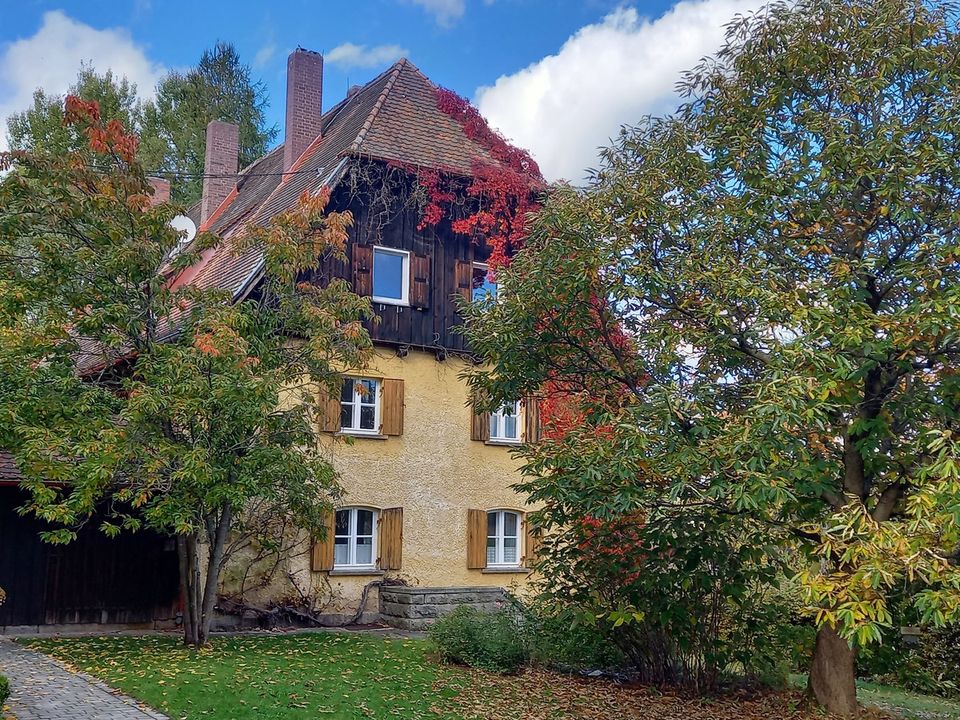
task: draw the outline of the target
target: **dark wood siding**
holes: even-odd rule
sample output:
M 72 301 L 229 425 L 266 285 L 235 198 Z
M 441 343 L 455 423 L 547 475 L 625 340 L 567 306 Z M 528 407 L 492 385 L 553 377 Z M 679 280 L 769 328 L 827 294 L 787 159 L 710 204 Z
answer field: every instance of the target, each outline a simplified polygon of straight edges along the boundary
M 419 230 L 417 212 L 413 209 L 401 210 L 388 217 L 378 213 L 369 213 L 364 204 L 355 198 L 350 202 L 335 194 L 331 204 L 332 209 L 349 209 L 354 215 L 354 224 L 351 228 L 346 262 L 325 261 L 311 281 L 322 284 L 335 277 L 353 282 L 355 275 L 352 246 L 357 245 L 377 245 L 411 252 L 411 267 L 416 266 L 416 255 L 429 259 L 419 265 L 430 269 L 427 284 L 428 302 L 422 307 L 392 305 L 375 303 L 374 308 L 381 322 L 367 326 L 375 342 L 440 350 L 467 351 L 464 338 L 454 330 L 461 320 L 452 298 L 457 292 L 456 266 L 458 261 L 470 262 L 486 257 L 486 251 L 466 237 L 452 232 L 449 221 L 444 220 L 437 226 Z
M 75 541 L 64 546 L 42 543 L 38 534 L 45 525 L 33 517 L 17 515 L 16 510 L 26 498 L 18 487 L 0 485 L 0 586 L 7 592 L 7 600 L 0 608 L 0 626 L 85 623 L 141 623 L 174 617 L 179 595 L 177 556 L 173 542 L 152 532 L 124 533 L 112 540 L 100 532 L 95 519 L 81 529 Z

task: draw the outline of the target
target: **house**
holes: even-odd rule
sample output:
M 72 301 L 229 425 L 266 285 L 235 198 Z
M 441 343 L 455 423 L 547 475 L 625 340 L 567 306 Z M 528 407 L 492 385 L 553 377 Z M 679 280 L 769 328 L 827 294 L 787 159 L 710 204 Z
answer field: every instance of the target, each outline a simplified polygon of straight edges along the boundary
M 327 540 L 314 546 L 309 557 L 293 558 L 283 575 L 325 599 L 325 613 L 333 619 L 354 615 L 366 585 L 385 579 L 407 583 L 407 588 L 388 585 L 369 595 L 367 610 L 400 625 L 417 626 L 438 607 L 468 600 L 488 604 L 499 597 L 501 588 L 526 582 L 535 542 L 527 521 L 525 499 L 510 488 L 520 478 L 511 447 L 536 436 L 538 421 L 535 404 L 520 401 L 491 415 L 475 415 L 459 373 L 473 360 L 457 327 L 460 322 L 454 297 L 496 292 L 486 266 L 491 247 L 452 230 L 450 219 L 426 225 L 414 203 L 402 201 L 420 169 L 470 177 L 477 162 L 496 163 L 490 148 L 471 136 L 459 121 L 439 108 L 438 89 L 408 60 L 402 60 L 322 114 L 323 56 L 298 48 L 288 59 L 285 133 L 282 145 L 237 174 L 238 128 L 220 121 L 209 124 L 200 225 L 227 240 L 187 272 L 184 281 L 229 290 L 237 302 L 255 292 L 264 267 L 261 254 L 255 247 L 237 255 L 228 241 L 250 223 L 266 224 L 276 214 L 292 207 L 302 192 L 331 188 L 330 210 L 350 210 L 354 217 L 347 250 L 348 262 L 325 262 L 313 282 L 341 276 L 351 282 L 356 293 L 371 297 L 379 322 L 368 327 L 377 349 L 370 367 L 345 379 L 340 397 L 327 398 L 323 431 L 345 492 Z M 387 184 L 398 189 L 384 200 Z
M 257 294 L 264 260 L 257 246 L 238 252 L 230 241 L 251 224 L 268 225 L 274 216 L 294 206 L 302 193 L 331 188 L 330 210 L 350 210 L 354 216 L 345 262 L 326 260 L 309 282 L 324 283 L 335 277 L 348 279 L 356 293 L 370 297 L 380 321 L 367 326 L 376 347 L 375 358 L 362 372 L 349 369 L 340 396 L 324 398 L 322 437 L 345 490 L 341 504 L 330 518 L 328 538 L 291 557 L 249 596 L 260 606 L 295 591 L 315 598 L 322 615 L 335 623 L 365 610 L 364 620 L 380 617 L 402 627 L 415 627 L 464 601 L 490 607 L 502 598 L 502 589 L 527 583 L 536 543 L 528 522 L 526 500 L 510 488 L 520 477 L 511 448 L 536 437 L 539 421 L 535 403 L 520 400 L 489 415 L 475 414 L 459 374 L 474 361 L 457 328 L 461 321 L 454 298 L 496 293 L 486 265 L 494 249 L 481 237 L 454 232 L 452 216 L 424 223 L 423 175 L 462 178 L 454 204 L 470 205 L 465 189 L 477 166 L 495 167 L 502 159 L 481 133 L 441 107 L 442 92 L 407 60 L 401 60 L 322 114 L 323 57 L 299 48 L 288 58 L 285 132 L 282 145 L 238 172 L 238 127 L 217 120 L 208 124 L 202 201 L 192 212 L 201 229 L 210 230 L 225 240 L 173 281 L 228 291 L 237 303 Z M 227 568 L 224 590 L 233 594 L 250 577 L 250 568 Z M 153 543 L 146 556 L 161 577 L 168 560 Z M 169 587 L 163 586 L 163 608 L 169 608 Z M 165 611 L 153 608 L 154 621 Z

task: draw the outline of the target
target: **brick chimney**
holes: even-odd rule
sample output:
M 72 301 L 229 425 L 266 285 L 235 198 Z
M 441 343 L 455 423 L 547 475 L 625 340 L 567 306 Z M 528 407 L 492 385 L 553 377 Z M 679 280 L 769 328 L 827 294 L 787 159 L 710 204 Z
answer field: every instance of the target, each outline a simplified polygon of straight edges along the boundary
M 283 170 L 288 171 L 310 144 L 321 135 L 323 57 L 319 53 L 299 48 L 288 56 L 287 72 L 286 109 Z
M 239 126 L 230 123 L 219 121 L 212 121 L 207 125 L 205 157 L 200 219 L 201 225 L 205 224 L 224 200 L 236 186 L 236 176 L 238 168 L 239 142 Z
M 154 177 L 148 177 L 147 180 L 153 189 L 153 193 L 150 199 L 150 207 L 169 202 L 171 194 L 171 185 L 170 180 Z

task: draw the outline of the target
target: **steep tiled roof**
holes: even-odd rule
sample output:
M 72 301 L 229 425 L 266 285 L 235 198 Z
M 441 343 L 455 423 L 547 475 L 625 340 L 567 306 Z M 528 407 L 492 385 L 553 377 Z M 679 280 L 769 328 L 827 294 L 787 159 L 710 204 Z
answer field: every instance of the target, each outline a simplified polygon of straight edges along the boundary
M 11 454 L 5 451 L 0 450 L 0 482 L 19 481 L 21 477 L 20 473 Z
M 403 59 L 325 113 L 323 117 L 321 138 L 310 146 L 287 173 L 282 173 L 283 145 L 278 147 L 239 173 L 236 190 L 218 209 L 206 228 L 227 239 L 248 223 L 266 225 L 277 214 L 293 206 L 303 191 L 317 192 L 323 185 L 335 186 L 350 158 L 359 157 L 400 162 L 414 166 L 443 168 L 468 175 L 474 158 L 490 158 L 485 150 L 465 135 L 460 124 L 437 108 L 436 88 L 414 65 Z M 238 254 L 228 241 L 205 255 L 199 266 L 184 274 L 183 279 L 203 288 L 221 288 L 239 296 L 247 290 L 262 268 L 262 253 L 255 247 Z

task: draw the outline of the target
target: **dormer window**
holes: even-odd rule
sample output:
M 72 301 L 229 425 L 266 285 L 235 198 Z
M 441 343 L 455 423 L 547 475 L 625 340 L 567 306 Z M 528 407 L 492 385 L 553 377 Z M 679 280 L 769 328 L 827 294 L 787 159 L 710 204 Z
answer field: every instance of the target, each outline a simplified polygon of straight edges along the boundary
M 397 305 L 409 305 L 410 254 L 406 251 L 377 246 L 373 250 L 373 275 L 372 279 L 373 289 L 373 302 Z
M 493 282 L 490 277 L 490 273 L 488 265 L 481 263 L 474 263 L 472 270 L 472 291 L 471 298 L 473 302 L 484 301 L 488 299 L 496 299 L 497 295 L 497 283 Z

